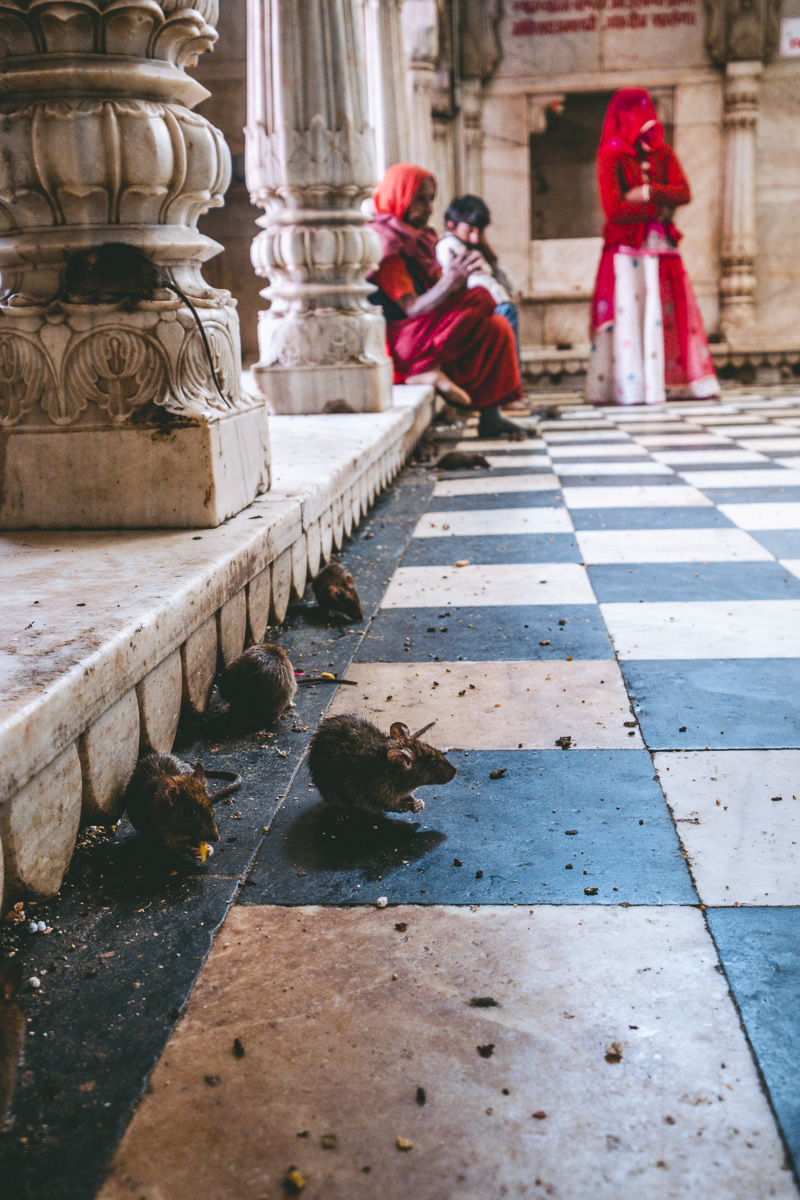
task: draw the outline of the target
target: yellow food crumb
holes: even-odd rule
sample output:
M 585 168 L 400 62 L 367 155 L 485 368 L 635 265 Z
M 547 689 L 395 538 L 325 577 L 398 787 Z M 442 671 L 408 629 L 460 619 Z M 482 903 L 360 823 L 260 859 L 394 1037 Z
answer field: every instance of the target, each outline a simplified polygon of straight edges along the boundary
M 408 1151 L 413 1148 L 413 1142 L 410 1140 L 399 1135 L 396 1139 L 396 1145 L 399 1150 Z
M 204 863 L 208 856 L 208 851 L 209 847 L 207 842 L 204 841 L 199 844 L 198 849 L 198 857 L 200 862 Z
M 335 679 L 335 677 L 332 673 L 328 672 L 321 672 L 320 677 L 326 679 Z

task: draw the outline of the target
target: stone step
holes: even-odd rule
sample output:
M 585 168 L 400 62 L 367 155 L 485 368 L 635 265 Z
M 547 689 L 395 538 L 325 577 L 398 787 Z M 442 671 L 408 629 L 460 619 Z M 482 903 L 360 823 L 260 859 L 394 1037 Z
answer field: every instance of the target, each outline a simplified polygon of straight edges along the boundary
M 56 893 L 69 864 L 80 822 L 111 822 L 119 815 L 123 793 L 140 751 L 170 751 L 182 707 L 204 712 L 218 669 L 241 651 L 247 640 L 260 640 L 268 623 L 282 623 L 291 597 L 302 597 L 307 581 L 342 543 L 401 467 L 433 417 L 434 395 L 431 387 L 395 387 L 392 408 L 384 412 L 270 418 L 273 488 L 219 528 L 196 530 L 23 531 L 4 534 L 0 540 L 0 629 L 0 834 L 5 880 L 0 872 L 3 906 L 17 895 L 45 897 Z

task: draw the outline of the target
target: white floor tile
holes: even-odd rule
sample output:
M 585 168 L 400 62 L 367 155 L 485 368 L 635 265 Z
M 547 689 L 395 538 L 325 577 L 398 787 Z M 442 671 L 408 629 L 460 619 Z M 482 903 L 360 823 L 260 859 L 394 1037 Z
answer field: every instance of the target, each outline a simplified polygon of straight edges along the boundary
M 536 564 L 506 564 L 484 565 L 471 564 L 461 567 L 419 566 L 399 568 L 393 576 L 382 602 L 383 608 L 446 606 L 475 606 L 581 604 L 595 604 L 595 597 L 585 569 L 577 563 L 550 563 Z
M 646 453 L 643 448 L 635 443 L 625 441 L 614 443 L 571 445 L 562 445 L 550 447 L 550 459 L 581 458 L 625 457 L 643 457 Z
M 800 559 L 787 559 L 785 560 L 780 560 L 780 565 L 782 566 L 796 576 L 800 577 Z
M 510 442 L 506 439 L 491 439 L 467 438 L 456 443 L 455 449 L 470 453 L 484 453 L 505 451 L 508 456 L 512 456 L 535 450 L 541 451 L 546 449 L 546 444 L 542 439 L 538 438 L 529 438 L 524 442 Z
M 511 468 L 518 469 L 524 468 L 537 471 L 552 471 L 552 465 L 548 454 L 489 454 L 485 456 L 491 468 L 507 469 Z
M 734 443 L 730 439 L 701 431 L 690 432 L 650 434 L 634 435 L 636 443 L 642 446 L 671 446 L 680 447 L 688 444 L 700 446 L 721 447 L 730 446 Z
M 752 436 L 749 431 L 751 426 L 764 425 L 764 416 L 755 414 L 749 415 L 729 409 L 726 415 L 721 409 L 715 414 L 704 415 L 698 414 L 692 418 L 698 423 L 706 426 L 716 432 L 724 433 L 728 436 L 735 436 L 736 428 L 741 428 L 746 436 Z
M 800 600 L 752 601 L 710 601 L 601 604 L 600 608 L 618 655 L 625 660 L 706 659 L 718 658 L 731 659 L 783 657 L 800 658 Z
M 621 435 L 617 429 L 599 429 L 585 432 L 579 431 L 547 431 L 544 436 L 548 445 L 591 443 L 605 441 L 617 442 L 617 444 L 625 444 L 624 441 L 620 441 Z
M 574 509 L 622 507 L 665 507 L 698 506 L 711 507 L 713 502 L 700 491 L 689 486 L 659 486 L 636 485 L 628 487 L 623 486 L 595 487 L 564 487 L 563 492 L 564 500 L 568 507 Z
M 387 909 L 234 906 L 220 932 L 199 981 L 134 1114 L 97 1200 L 245 1200 L 279 1196 L 289 1163 L 301 1168 L 311 1200 L 492 1200 L 498 1197 L 560 1200 L 797 1200 L 797 1189 L 702 913 L 685 907 L 525 906 L 392 906 Z M 338 1149 L 323 1149 L 319 1135 L 336 1131 Z M 495 1007 L 471 1008 L 470 997 L 496 998 Z M 248 1050 L 240 1063 L 230 1051 L 236 1037 Z M 419 1086 L 428 1094 L 425 1106 L 414 1102 Z M 494 1047 L 489 1059 L 476 1053 L 484 1043 Z M 398 1134 L 414 1148 L 396 1150 Z M 221 1081 L 212 1089 L 203 1079 L 207 1073 Z
M 345 677 L 359 683 L 359 687 L 339 687 L 328 713 L 356 712 L 384 728 L 413 712 L 413 724 L 419 727 L 435 719 L 435 731 L 428 735 L 437 746 L 473 750 L 557 749 L 556 739 L 571 736 L 573 749 L 643 749 L 639 728 L 632 731 L 624 724 L 631 719 L 630 706 L 618 664 L 613 660 L 547 660 L 539 661 L 519 660 L 350 664 Z
M 576 536 L 585 564 L 614 563 L 772 561 L 773 556 L 750 535 L 739 529 L 705 529 L 692 529 L 629 530 L 579 531 Z
M 800 437 L 791 436 L 787 430 L 787 436 L 781 437 L 766 437 L 752 440 L 744 439 L 739 439 L 739 444 L 744 448 L 762 451 L 800 451 Z
M 684 849 L 687 853 L 700 900 L 710 906 L 749 905 L 800 905 L 800 750 L 755 750 L 654 754 L 654 761 Z
M 691 486 L 707 490 L 721 488 L 795 487 L 800 486 L 800 470 L 793 470 L 784 467 L 774 469 L 768 468 L 757 470 L 711 470 L 694 472 L 688 471 L 679 472 Z
M 424 514 L 419 520 L 414 532 L 414 537 L 470 536 L 545 533 L 568 533 L 573 531 L 573 524 L 568 512 L 562 508 L 540 507 L 536 508 L 522 508 L 439 511 Z
M 433 494 L 438 497 L 469 495 L 492 495 L 500 493 L 552 490 L 558 490 L 561 484 L 555 475 L 543 473 L 539 475 L 528 474 L 511 476 L 498 476 L 441 480 L 435 486 Z
M 632 475 L 671 475 L 675 473 L 664 464 L 655 462 L 649 458 L 645 460 L 634 460 L 622 463 L 617 463 L 602 461 L 587 463 L 560 462 L 552 464 L 559 476 L 572 475 Z
M 734 463 L 760 463 L 772 461 L 761 454 L 745 449 L 711 447 L 706 449 L 651 451 L 652 457 L 658 461 L 675 466 L 701 464 L 713 464 L 717 466 Z
M 766 504 L 757 503 L 747 504 L 718 504 L 719 511 L 741 528 L 749 530 L 791 530 L 800 529 L 800 502 L 777 502 Z

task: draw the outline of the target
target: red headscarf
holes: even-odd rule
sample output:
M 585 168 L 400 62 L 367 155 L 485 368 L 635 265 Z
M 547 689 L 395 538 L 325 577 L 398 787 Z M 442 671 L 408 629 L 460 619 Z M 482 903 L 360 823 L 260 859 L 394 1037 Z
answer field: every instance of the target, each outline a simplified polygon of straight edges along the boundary
M 642 147 L 648 151 L 658 149 L 664 142 L 664 129 L 658 119 L 651 97 L 645 89 L 631 89 L 618 90 L 609 103 L 604 121 L 600 142 L 601 149 L 611 146 L 625 153 L 636 155 L 636 142 L 641 139 Z
M 437 237 L 435 230 L 428 226 L 422 229 L 409 225 L 403 218 L 424 180 L 430 179 L 436 189 L 436 180 L 432 173 L 420 167 L 405 163 L 398 163 L 390 166 L 374 192 L 376 217 L 368 224 L 377 234 L 381 242 L 382 258 L 400 254 L 419 263 L 426 275 L 435 279 L 439 273 L 435 252 Z

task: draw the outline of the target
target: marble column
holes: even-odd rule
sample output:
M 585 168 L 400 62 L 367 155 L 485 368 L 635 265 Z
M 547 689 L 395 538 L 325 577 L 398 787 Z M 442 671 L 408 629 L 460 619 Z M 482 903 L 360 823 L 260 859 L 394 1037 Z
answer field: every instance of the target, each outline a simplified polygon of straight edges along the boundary
M 418 165 L 432 169 L 437 158 L 433 117 L 433 96 L 436 85 L 436 72 L 439 55 L 439 14 L 436 0 L 405 0 L 402 15 L 404 41 L 406 53 L 410 124 L 410 160 Z
M 374 128 L 376 176 L 380 179 L 388 167 L 398 162 L 408 161 L 410 150 L 410 131 L 401 15 L 403 0 L 359 0 L 365 37 L 365 55 L 370 124 Z
M 230 156 L 221 134 L 191 109 L 209 93 L 184 72 L 216 41 L 217 0 L 130 0 L 120 3 L 0 0 L 0 100 L 4 134 L 0 173 L 0 525 L 5 528 L 58 527 L 216 526 L 268 486 L 268 438 L 264 406 L 241 394 L 238 319 L 231 293 L 208 288 L 200 266 L 222 248 L 196 230 L 198 216 L 220 203 L 230 177 Z M 141 280 L 127 278 L 118 267 L 84 286 L 65 270 L 70 255 L 117 242 L 144 252 L 159 273 L 152 285 L 136 292 Z M 164 284 L 171 280 L 189 295 L 203 324 L 219 384 L 217 391 L 194 316 L 184 301 Z
M 259 388 L 276 413 L 295 414 L 331 411 L 379 411 L 391 405 L 392 365 L 385 351 L 385 321 L 367 297 L 374 288 L 364 277 L 379 259 L 379 244 L 359 206 L 374 187 L 373 136 L 367 119 L 363 44 L 356 0 L 248 0 L 248 122 L 246 130 L 246 177 L 253 203 L 265 209 L 251 252 L 256 274 L 270 281 L 261 294 L 271 305 L 259 314 L 259 361 L 253 372 Z
M 759 81 L 763 69 L 761 61 L 736 61 L 727 63 L 725 70 L 723 130 L 723 185 L 720 294 L 720 325 L 726 340 L 733 346 L 755 331 L 756 191 L 756 135 Z
M 461 96 L 462 136 L 461 191 L 483 196 L 483 80 L 471 78 L 462 80 L 461 85 Z

